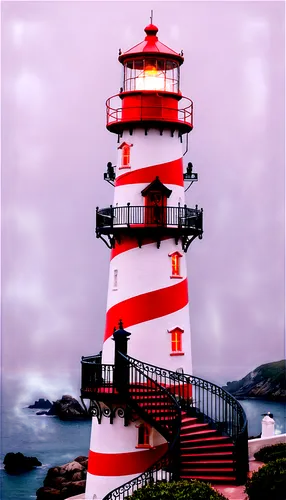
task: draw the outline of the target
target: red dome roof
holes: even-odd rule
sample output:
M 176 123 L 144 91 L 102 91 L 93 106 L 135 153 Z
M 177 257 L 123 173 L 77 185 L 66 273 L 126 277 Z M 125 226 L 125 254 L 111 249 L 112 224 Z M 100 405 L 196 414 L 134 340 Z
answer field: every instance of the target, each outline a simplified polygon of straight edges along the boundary
M 159 55 L 165 57 L 169 59 L 178 61 L 181 66 L 184 60 L 183 56 L 176 52 L 171 49 L 159 41 L 157 36 L 158 28 L 154 24 L 150 24 L 145 27 L 145 31 L 146 35 L 144 40 L 119 56 L 119 60 L 122 64 L 128 59 L 142 55 Z

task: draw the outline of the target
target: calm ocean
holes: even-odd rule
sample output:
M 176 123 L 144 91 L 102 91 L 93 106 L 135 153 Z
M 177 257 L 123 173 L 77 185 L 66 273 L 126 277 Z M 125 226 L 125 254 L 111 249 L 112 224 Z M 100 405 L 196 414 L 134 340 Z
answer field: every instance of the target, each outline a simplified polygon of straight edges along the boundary
M 3 397 L 1 452 L 1 468 L 0 472 L 1 482 L 1 500 L 28 500 L 36 498 L 36 490 L 43 485 L 43 481 L 46 475 L 48 468 L 66 463 L 78 456 L 88 454 L 91 422 L 62 422 L 55 417 L 37 416 L 36 411 L 25 408 L 16 408 L 8 403 L 8 398 Z M 240 402 L 245 409 L 249 423 L 249 436 L 257 436 L 261 431 L 261 414 L 269 411 L 273 413 L 276 423 L 276 432 L 286 433 L 286 413 L 285 404 L 274 402 L 251 400 L 245 400 Z M 19 451 L 28 456 L 35 456 L 42 462 L 43 466 L 27 473 L 17 476 L 8 475 L 3 468 L 3 460 L 6 453 Z

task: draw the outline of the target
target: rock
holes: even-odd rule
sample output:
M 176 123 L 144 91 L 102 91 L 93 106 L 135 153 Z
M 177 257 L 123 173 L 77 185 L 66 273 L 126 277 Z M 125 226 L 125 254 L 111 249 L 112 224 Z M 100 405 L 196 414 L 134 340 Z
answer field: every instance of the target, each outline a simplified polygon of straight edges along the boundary
M 64 498 L 60 490 L 53 488 L 46 487 L 42 487 L 38 489 L 36 493 L 37 497 L 37 500 L 49 500 L 54 499 L 63 500 Z
M 44 486 L 37 491 L 37 500 L 46 500 L 56 498 L 62 500 L 81 493 L 85 491 L 88 458 L 84 456 L 79 456 L 74 460 L 63 465 L 54 467 L 49 469 L 44 482 Z
M 80 463 L 85 469 L 87 469 L 88 463 L 87 457 L 81 456 L 78 457 L 74 459 L 76 460 L 73 461 L 76 461 Z
M 78 471 L 73 474 L 71 479 L 73 482 L 80 481 L 84 479 L 82 471 Z
M 37 401 L 35 401 L 34 405 L 29 405 L 28 408 L 33 409 L 49 409 L 52 407 L 52 403 L 48 400 L 46 400 L 42 398 L 41 398 Z
M 62 489 L 62 494 L 64 499 L 71 497 L 85 492 L 86 481 L 78 481 L 76 482 L 70 482 L 66 487 Z
M 67 482 L 65 478 L 60 476 L 56 476 L 52 477 L 46 477 L 44 481 L 44 487 L 54 488 L 59 490 L 65 486 Z
M 49 476 L 53 477 L 54 476 L 59 476 L 60 467 L 52 467 L 54 468 L 50 468 L 47 473 L 47 477 Z
M 19 453 L 13 453 L 11 452 L 6 454 L 3 462 L 5 466 L 6 471 L 11 474 L 19 474 L 31 470 L 35 467 L 41 466 L 43 464 L 35 457 L 25 457 L 22 453 L 18 452 Z
M 85 462 L 87 461 L 87 457 L 83 456 L 80 456 L 76 458 L 73 460 L 80 463 Z
M 62 420 L 77 420 L 90 419 L 91 417 L 75 398 L 69 395 L 63 395 L 61 399 L 54 402 L 53 403 L 48 411 L 43 411 L 37 412 L 37 415 L 41 415 L 58 416 Z

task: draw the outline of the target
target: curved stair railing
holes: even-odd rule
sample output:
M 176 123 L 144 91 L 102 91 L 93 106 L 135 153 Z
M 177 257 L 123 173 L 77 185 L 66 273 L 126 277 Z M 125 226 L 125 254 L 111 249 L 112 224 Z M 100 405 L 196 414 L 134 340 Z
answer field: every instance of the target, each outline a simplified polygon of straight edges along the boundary
M 217 385 L 210 382 L 194 376 L 175 372 L 149 364 L 126 355 L 131 367 L 136 367 L 144 372 L 161 386 L 165 387 L 169 392 L 175 396 L 182 410 L 185 410 L 188 415 L 196 417 L 203 422 L 209 423 L 212 427 L 216 429 L 223 435 L 230 437 L 234 445 L 237 483 L 242 483 L 246 480 L 248 469 L 248 443 L 247 420 L 245 412 L 243 408 L 237 400 L 229 393 Z
M 164 387 L 138 367 L 130 362 L 130 358 L 120 353 L 128 368 L 128 378 L 125 384 L 119 384 L 115 383 L 119 392 L 124 394 L 125 400 L 133 409 L 138 416 L 151 425 L 165 438 L 168 444 L 168 449 L 165 454 L 145 471 L 133 479 L 116 488 L 107 494 L 103 500 L 109 500 L 122 499 L 133 494 L 134 491 L 150 483 L 161 480 L 168 481 L 179 478 L 179 457 L 180 449 L 179 445 L 181 422 L 181 409 L 175 397 Z M 152 398 L 156 399 L 152 405 Z
M 99 394 L 101 391 L 110 393 L 121 393 L 125 400 L 142 419 L 149 423 L 165 437 L 169 445 L 168 451 L 147 470 L 135 478 L 114 489 L 105 496 L 103 500 L 120 500 L 129 496 L 137 489 L 147 484 L 161 480 L 170 481 L 179 477 L 179 454 L 181 419 L 181 410 L 185 411 L 188 417 L 196 417 L 216 429 L 223 435 L 228 436 L 234 444 L 236 475 L 237 483 L 242 484 L 246 481 L 248 469 L 248 444 L 247 421 L 245 413 L 239 402 L 229 393 L 217 385 L 197 377 L 154 366 L 123 354 L 118 353 L 125 364 L 127 376 L 122 384 L 116 384 L 115 365 L 98 365 L 91 359 L 83 358 L 83 378 L 86 382 L 84 392 L 91 391 Z M 146 406 L 144 397 L 150 391 L 159 394 L 169 408 L 170 414 L 160 413 L 158 409 Z

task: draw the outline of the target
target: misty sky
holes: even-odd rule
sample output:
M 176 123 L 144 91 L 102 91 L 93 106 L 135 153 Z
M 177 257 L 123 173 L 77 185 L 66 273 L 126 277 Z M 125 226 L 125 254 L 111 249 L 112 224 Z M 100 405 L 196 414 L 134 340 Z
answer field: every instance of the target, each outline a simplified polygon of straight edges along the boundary
M 80 387 L 80 356 L 94 354 L 100 350 L 104 331 L 109 261 L 109 250 L 94 234 L 96 206 L 109 206 L 113 199 L 113 188 L 102 180 L 107 161 L 116 162 L 117 137 L 105 130 L 105 100 L 118 92 L 121 85 L 121 66 L 117 60 L 119 48 L 125 50 L 144 39 L 144 31 L 152 8 L 160 40 L 177 51 L 184 50 L 185 62 L 182 67 L 182 93 L 194 100 L 194 129 L 189 137 L 189 150 L 183 161 L 192 161 L 200 180 L 187 193 L 187 205 L 204 207 L 204 238 L 194 242 L 187 254 L 188 264 L 194 374 L 219 383 L 240 378 L 260 364 L 284 358 L 284 134 L 285 15 L 283 2 L 2 2 L 2 360 L 4 374 L 35 390 L 40 397 L 44 391 L 51 397 Z

